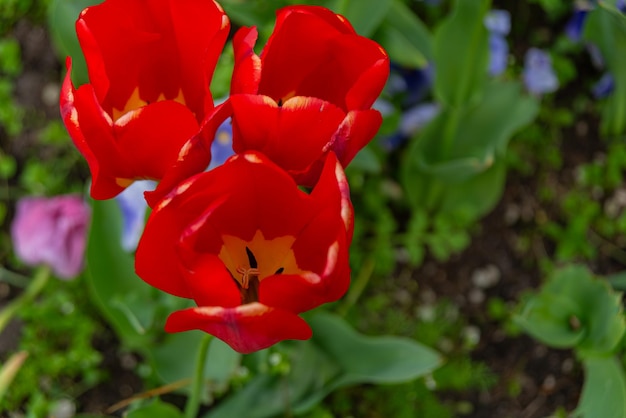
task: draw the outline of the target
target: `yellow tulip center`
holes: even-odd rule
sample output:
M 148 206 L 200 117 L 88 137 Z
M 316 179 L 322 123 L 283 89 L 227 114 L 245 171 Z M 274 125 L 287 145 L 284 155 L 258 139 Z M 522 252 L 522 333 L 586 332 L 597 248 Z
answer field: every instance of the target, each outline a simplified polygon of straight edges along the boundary
M 122 109 L 113 108 L 112 115 L 113 121 L 117 120 L 125 114 L 129 112 L 140 108 L 151 103 L 140 98 L 139 93 L 139 89 L 138 87 L 133 90 L 131 95 Z M 182 89 L 180 89 L 177 96 L 170 100 L 175 101 L 181 104 L 186 105 Z M 162 92 L 157 98 L 156 102 L 161 101 L 168 100 Z
M 258 287 L 260 282 L 267 277 L 278 274 L 304 274 L 305 272 L 299 269 L 291 246 L 295 241 L 295 237 L 291 236 L 278 237 L 270 240 L 266 239 L 261 231 L 257 230 L 253 238 L 248 242 L 238 237 L 227 235 L 222 236 L 223 244 L 218 255 L 223 262 L 240 289 L 243 304 L 258 301 Z

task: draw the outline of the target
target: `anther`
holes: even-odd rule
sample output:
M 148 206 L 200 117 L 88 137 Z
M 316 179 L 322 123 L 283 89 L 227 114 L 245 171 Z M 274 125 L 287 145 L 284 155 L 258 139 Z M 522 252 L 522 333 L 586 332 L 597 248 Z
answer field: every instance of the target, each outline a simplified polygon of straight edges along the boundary
M 255 267 L 253 268 L 248 268 L 241 266 L 240 266 L 236 269 L 237 273 L 242 274 L 241 285 L 242 289 L 248 289 L 250 281 L 250 276 L 258 276 L 260 273 L 259 269 Z

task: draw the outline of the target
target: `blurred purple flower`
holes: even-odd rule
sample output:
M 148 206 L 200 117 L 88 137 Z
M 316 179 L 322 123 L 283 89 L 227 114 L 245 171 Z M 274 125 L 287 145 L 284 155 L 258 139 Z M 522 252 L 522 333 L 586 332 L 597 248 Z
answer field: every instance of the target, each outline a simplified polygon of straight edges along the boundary
M 439 113 L 440 109 L 439 105 L 435 103 L 422 103 L 406 111 L 402 114 L 397 132 L 390 136 L 383 138 L 381 142 L 382 147 L 386 150 L 391 151 L 399 146 L 418 132 Z
M 607 97 L 613 92 L 614 88 L 614 80 L 613 75 L 607 72 L 593 85 L 592 89 L 592 93 L 594 97 L 598 99 Z
M 215 137 L 211 146 L 211 161 L 208 169 L 210 170 L 223 164 L 228 158 L 234 154 L 232 146 L 232 128 L 231 119 L 227 118 L 218 128 Z
M 402 103 L 403 107 L 410 107 L 418 103 L 426 97 L 430 90 L 434 75 L 434 69 L 432 64 L 420 69 L 402 67 L 392 62 L 390 77 L 385 89 L 385 93 L 392 96 L 400 95 L 403 98 Z
M 581 39 L 583 26 L 587 16 L 588 10 L 584 9 L 576 8 L 572 16 L 567 23 L 565 27 L 565 33 L 568 38 L 574 42 L 579 42 Z
M 558 87 L 558 80 L 554 72 L 549 54 L 537 48 L 530 48 L 525 55 L 524 69 L 522 75 L 523 81 L 528 91 L 538 95 L 546 93 L 550 93 L 556 91 Z
M 506 70 L 508 59 L 509 47 L 505 37 L 510 32 L 511 22 L 511 18 L 509 12 L 505 10 L 492 10 L 485 17 L 484 23 L 489 32 L 489 50 L 490 54 L 488 71 L 491 76 L 496 76 L 501 74 Z
M 57 277 L 64 279 L 70 279 L 75 277 L 83 270 L 87 230 L 90 219 L 90 209 L 80 196 L 73 195 L 66 195 L 49 198 L 41 197 L 27 197 L 18 201 L 14 220 L 11 227 L 11 234 L 16 254 L 24 263 L 33 266 L 43 264 L 49 266 Z
M 505 10 L 496 9 L 489 11 L 485 17 L 484 23 L 486 27 L 490 33 L 505 36 L 510 33 L 511 23 L 511 17 L 509 12 Z
M 144 192 L 155 189 L 156 183 L 152 180 L 143 180 L 134 182 L 115 198 L 121 211 L 123 221 L 121 243 L 123 249 L 128 252 L 134 251 L 137 246 L 145 225 L 145 216 L 148 207 L 144 197 Z

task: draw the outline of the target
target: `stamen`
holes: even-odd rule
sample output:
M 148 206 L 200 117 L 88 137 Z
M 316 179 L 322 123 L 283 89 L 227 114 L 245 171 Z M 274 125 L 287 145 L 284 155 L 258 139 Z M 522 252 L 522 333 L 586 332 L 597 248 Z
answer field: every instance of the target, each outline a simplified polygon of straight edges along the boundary
M 258 276 L 260 273 L 259 269 L 255 267 L 253 268 L 248 268 L 241 266 L 240 266 L 236 269 L 237 273 L 242 274 L 241 285 L 242 289 L 248 289 L 250 281 L 250 276 Z
M 284 270 L 284 267 L 279 267 L 281 268 L 277 269 L 275 273 L 274 273 L 275 275 L 282 274 Z

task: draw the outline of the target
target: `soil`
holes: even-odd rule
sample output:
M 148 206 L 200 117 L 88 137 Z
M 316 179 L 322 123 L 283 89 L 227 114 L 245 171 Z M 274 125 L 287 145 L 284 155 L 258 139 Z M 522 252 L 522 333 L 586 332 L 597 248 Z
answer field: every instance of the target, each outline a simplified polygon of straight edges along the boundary
M 532 244 L 527 252 L 520 251 L 518 239 L 536 227 L 541 217 L 549 216 L 536 200 L 539 181 L 553 181 L 560 187 L 566 187 L 571 182 L 573 166 L 588 160 L 603 146 L 597 141 L 584 140 L 574 132 L 572 141 L 564 142 L 565 169 L 554 179 L 540 179 L 512 173 L 509 177 L 504 197 L 495 210 L 480 222 L 470 247 L 444 264 L 429 260 L 410 276 L 420 284 L 411 297 L 419 301 L 433 296 L 447 298 L 457 304 L 469 324 L 476 325 L 480 330 L 480 340 L 472 355 L 473 359 L 485 363 L 501 381 L 488 390 L 465 392 L 442 392 L 442 400 L 451 402 L 463 400 L 473 403 L 474 411 L 468 418 L 498 417 L 536 418 L 548 416 L 561 406 L 570 411 L 576 407 L 582 384 L 582 372 L 574 359 L 571 351 L 550 349 L 525 336 L 512 337 L 505 335 L 500 324 L 486 315 L 486 300 L 496 296 L 509 303 L 518 303 L 521 293 L 538 287 L 543 279 L 536 261 L 551 252 L 549 244 L 531 235 Z M 59 117 L 56 101 L 51 102 L 46 96 L 59 87 L 62 67 L 51 47 L 45 29 L 27 22 L 20 22 L 12 33 L 22 47 L 24 69 L 15 86 L 15 96 L 31 115 L 51 119 Z M 119 356 L 118 343 L 108 330 L 93 343 L 102 351 L 104 359 L 102 367 L 109 371 L 110 380 L 88 391 L 79 398 L 81 412 L 103 412 L 107 407 L 141 390 L 141 381 L 128 367 L 123 356 Z M 34 143 L 34 127 L 27 126 L 23 134 L 11 142 L 0 126 L 0 147 L 20 160 Z M 476 272 L 486 268 L 498 272 L 499 281 L 480 290 L 471 278 Z M 3 353 L 19 335 L 15 324 L 2 337 Z M 597 273 L 610 273 L 618 267 L 610 261 L 601 261 L 595 268 Z M 507 384 L 512 381 L 521 382 L 520 395 L 513 397 L 509 394 Z M 0 305 L 16 295 L 14 287 L 0 293 Z M 394 287 L 378 290 L 396 292 L 402 285 L 400 280 Z

